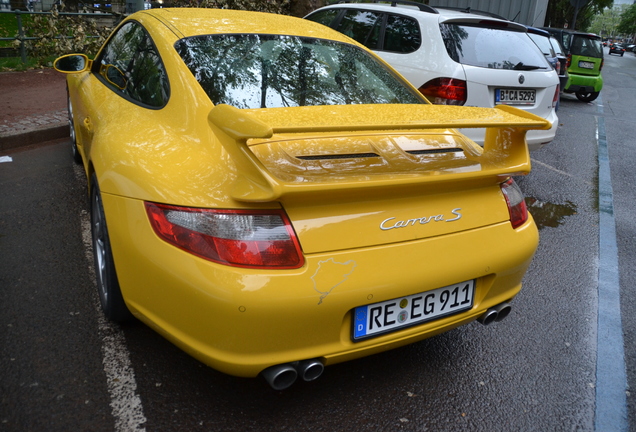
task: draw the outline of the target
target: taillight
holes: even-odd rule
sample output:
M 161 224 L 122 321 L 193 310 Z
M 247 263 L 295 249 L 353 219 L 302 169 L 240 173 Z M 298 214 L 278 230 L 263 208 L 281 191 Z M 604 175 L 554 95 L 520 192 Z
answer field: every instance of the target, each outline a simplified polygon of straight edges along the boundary
M 509 178 L 508 180 L 501 184 L 501 189 L 506 200 L 510 216 L 510 220 L 513 228 L 517 228 L 526 222 L 528 218 L 528 213 L 523 193 L 513 179 Z
M 557 75 L 561 75 L 561 64 L 559 60 L 557 59 L 556 63 L 555 68 Z
M 145 206 L 152 226 L 156 234 L 165 241 L 181 249 L 205 259 L 230 266 L 253 268 L 291 269 L 301 267 L 304 262 L 301 248 L 287 215 L 281 210 L 265 210 L 261 211 L 201 209 L 172 206 L 147 202 Z
M 464 105 L 467 99 L 467 90 L 466 81 L 452 78 L 436 78 L 422 85 L 418 90 L 433 104 L 450 105 Z
M 556 107 L 559 100 L 560 90 L 560 84 L 557 84 L 555 92 L 552 103 L 552 108 L 554 108 Z
M 569 68 L 571 65 L 572 55 L 570 54 L 568 54 L 567 57 L 566 69 L 570 69 Z

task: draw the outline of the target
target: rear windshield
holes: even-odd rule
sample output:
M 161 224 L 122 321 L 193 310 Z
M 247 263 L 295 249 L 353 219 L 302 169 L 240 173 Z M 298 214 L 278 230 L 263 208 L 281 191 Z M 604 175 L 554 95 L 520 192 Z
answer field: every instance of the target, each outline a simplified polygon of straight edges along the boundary
M 176 50 L 214 104 L 226 104 L 245 109 L 321 105 L 411 103 L 427 103 L 397 75 L 380 63 L 367 51 L 352 45 L 328 40 L 280 35 L 242 34 L 220 34 L 193 37 L 180 40 L 175 45 Z
M 543 70 L 551 68 L 539 49 L 529 37 L 527 33 L 494 28 L 488 28 L 463 24 L 445 23 L 439 25 L 448 54 L 454 61 L 466 65 L 494 69 L 534 70 L 539 69 Z
M 603 58 L 603 52 L 601 42 L 599 39 L 595 39 L 587 37 L 581 35 L 573 34 L 570 45 L 570 54 L 575 55 L 579 55 L 599 58 Z
M 528 33 L 528 35 L 535 43 L 545 56 L 549 56 L 552 57 L 556 56 L 555 52 L 554 52 L 551 44 L 549 38 L 545 36 L 532 33 Z

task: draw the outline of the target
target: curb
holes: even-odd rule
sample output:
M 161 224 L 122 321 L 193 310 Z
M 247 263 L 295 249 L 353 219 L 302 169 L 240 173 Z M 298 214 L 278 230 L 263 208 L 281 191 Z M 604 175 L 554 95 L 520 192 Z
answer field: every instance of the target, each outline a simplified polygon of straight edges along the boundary
M 66 122 L 53 125 L 48 125 L 26 131 L 12 132 L 0 135 L 0 151 L 4 151 L 40 143 L 69 136 L 68 124 Z

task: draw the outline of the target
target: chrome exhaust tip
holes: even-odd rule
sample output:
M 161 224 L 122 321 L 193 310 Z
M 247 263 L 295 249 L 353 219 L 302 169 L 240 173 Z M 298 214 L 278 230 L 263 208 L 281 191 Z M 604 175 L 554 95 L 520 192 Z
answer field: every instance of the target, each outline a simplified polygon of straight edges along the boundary
M 294 384 L 298 376 L 297 370 L 290 364 L 283 364 L 272 366 L 266 369 L 261 373 L 263 377 L 274 390 L 285 390 Z
M 318 359 L 312 359 L 310 360 L 306 360 L 299 362 L 296 368 L 301 378 L 305 381 L 312 381 L 320 377 L 324 370 L 324 364 Z
M 502 321 L 504 319 L 510 314 L 511 310 L 511 305 L 507 303 L 503 303 L 493 308 L 497 311 L 497 315 L 495 321 L 498 322 Z
M 477 321 L 484 325 L 488 325 L 496 321 L 497 317 L 497 312 L 494 308 L 490 308 L 483 314 L 479 317 L 478 316 Z
M 509 303 L 504 302 L 487 310 L 484 314 L 477 318 L 477 321 L 484 325 L 488 325 L 494 322 L 500 322 L 508 316 L 511 311 L 511 307 Z

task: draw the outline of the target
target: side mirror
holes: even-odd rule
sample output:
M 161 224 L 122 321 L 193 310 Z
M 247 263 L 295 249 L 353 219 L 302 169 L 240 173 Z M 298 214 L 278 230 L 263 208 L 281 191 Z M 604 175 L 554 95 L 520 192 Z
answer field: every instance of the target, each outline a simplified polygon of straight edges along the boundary
M 75 73 L 82 72 L 88 69 L 90 64 L 90 61 L 86 55 L 82 54 L 70 54 L 57 58 L 54 63 L 54 68 L 58 71 L 64 73 Z
M 107 81 L 116 87 L 121 90 L 125 89 L 127 85 L 127 79 L 125 75 L 120 69 L 113 65 L 105 65 L 105 71 L 104 75 Z

